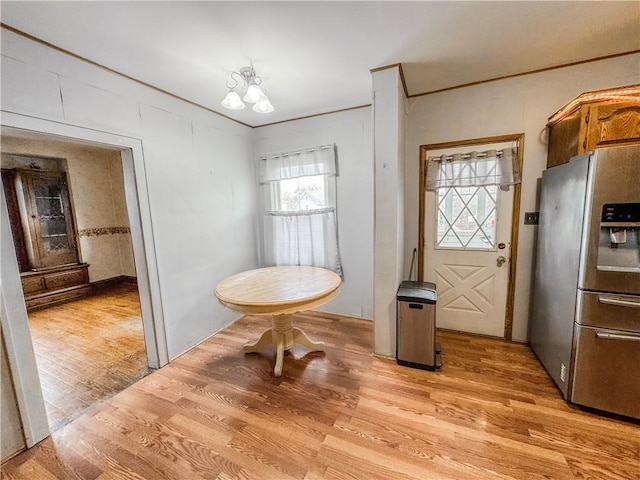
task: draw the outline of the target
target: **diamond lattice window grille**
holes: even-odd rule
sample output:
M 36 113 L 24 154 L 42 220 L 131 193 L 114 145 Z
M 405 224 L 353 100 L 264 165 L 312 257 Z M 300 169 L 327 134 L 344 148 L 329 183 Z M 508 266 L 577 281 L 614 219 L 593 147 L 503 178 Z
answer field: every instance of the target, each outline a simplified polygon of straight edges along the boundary
M 438 189 L 437 228 L 436 246 L 441 248 L 464 249 L 481 249 L 492 250 L 495 246 L 495 237 L 497 214 L 497 206 L 498 186 L 480 186 L 478 187 L 448 187 Z

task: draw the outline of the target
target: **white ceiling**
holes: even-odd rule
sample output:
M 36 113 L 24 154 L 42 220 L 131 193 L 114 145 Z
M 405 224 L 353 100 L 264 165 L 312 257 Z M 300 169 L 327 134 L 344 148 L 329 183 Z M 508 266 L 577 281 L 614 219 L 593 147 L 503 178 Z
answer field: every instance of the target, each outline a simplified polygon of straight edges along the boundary
M 421 93 L 640 49 L 640 2 L 453 2 L 416 1 L 412 2 L 269 2 L 166 1 L 162 2 L 18 2 L 2 0 L 0 14 L 3 23 L 87 59 L 250 125 L 255 126 L 371 103 L 371 69 L 401 62 L 409 95 Z M 230 111 L 220 106 L 229 72 L 247 66 L 252 61 L 276 110 L 271 114 L 257 114 L 250 110 Z

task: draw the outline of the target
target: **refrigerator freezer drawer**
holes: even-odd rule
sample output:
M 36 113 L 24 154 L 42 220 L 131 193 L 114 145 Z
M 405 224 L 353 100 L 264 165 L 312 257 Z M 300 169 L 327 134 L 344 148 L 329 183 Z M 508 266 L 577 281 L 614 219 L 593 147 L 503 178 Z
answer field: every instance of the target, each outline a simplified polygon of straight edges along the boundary
M 614 330 L 581 326 L 576 324 L 575 329 L 576 348 L 571 396 L 570 401 L 580 405 L 640 419 L 640 377 L 637 372 L 640 361 L 640 334 Z
M 640 333 L 640 296 L 636 295 L 628 295 L 597 292 L 590 292 L 578 291 L 577 304 L 577 320 L 580 325 L 586 326 L 599 327 Z

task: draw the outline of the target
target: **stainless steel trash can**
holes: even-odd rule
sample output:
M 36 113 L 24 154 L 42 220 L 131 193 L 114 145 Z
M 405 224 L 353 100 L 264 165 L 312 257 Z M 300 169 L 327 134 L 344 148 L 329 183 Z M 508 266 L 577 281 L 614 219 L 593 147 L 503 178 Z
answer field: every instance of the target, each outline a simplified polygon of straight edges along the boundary
M 436 311 L 437 293 L 435 284 L 427 282 L 403 281 L 397 290 L 396 305 L 397 326 L 396 356 L 398 364 L 406 366 L 428 370 L 435 370 L 441 366 L 439 347 L 436 343 Z

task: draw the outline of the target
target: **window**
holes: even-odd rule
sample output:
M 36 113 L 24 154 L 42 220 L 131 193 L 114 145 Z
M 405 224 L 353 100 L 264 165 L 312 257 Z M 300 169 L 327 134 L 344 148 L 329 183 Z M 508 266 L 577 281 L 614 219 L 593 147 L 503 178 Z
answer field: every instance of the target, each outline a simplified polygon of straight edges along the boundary
M 325 175 L 316 175 L 287 179 L 271 182 L 271 210 L 282 212 L 305 211 L 326 208 L 329 204 L 327 196 L 327 181 Z
M 262 240 L 263 264 L 267 266 L 276 265 L 304 265 L 319 266 L 342 274 L 337 234 L 336 197 L 336 178 L 335 145 L 329 145 L 304 149 L 299 151 L 268 155 L 263 155 L 258 161 L 258 180 L 263 189 L 264 210 Z
M 494 250 L 496 243 L 496 232 L 498 196 L 501 189 L 508 190 L 509 186 L 520 183 L 520 175 L 515 146 L 499 150 L 491 149 L 481 152 L 455 153 L 429 157 L 425 159 L 426 172 L 425 189 L 436 193 L 437 208 L 436 219 L 436 248 L 482 250 Z
M 436 246 L 442 248 L 469 249 L 494 249 L 497 214 L 496 207 L 499 191 L 496 185 L 477 187 L 455 187 L 441 188 L 437 190 L 437 227 Z

